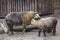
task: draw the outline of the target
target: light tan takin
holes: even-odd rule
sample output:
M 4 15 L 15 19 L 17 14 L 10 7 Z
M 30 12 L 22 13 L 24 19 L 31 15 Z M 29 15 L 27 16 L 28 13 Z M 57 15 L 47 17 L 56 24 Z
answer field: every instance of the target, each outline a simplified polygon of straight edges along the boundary
M 11 32 L 13 35 L 13 25 L 22 25 L 23 27 L 23 32 L 22 30 L 23 34 L 26 28 L 26 26 L 30 24 L 32 19 L 36 16 L 37 13 L 33 11 L 25 11 L 23 12 L 12 12 L 8 14 L 7 15 L 5 18 L 6 22 L 8 26 L 9 31 L 8 29 L 7 33 Z M 38 16 L 37 15 L 37 17 L 38 17 Z
M 53 31 L 53 35 L 57 34 L 56 33 L 56 29 L 57 19 L 54 17 L 45 17 L 47 18 L 42 18 L 37 20 L 33 19 L 32 19 L 31 23 L 33 26 L 37 26 L 39 28 L 39 32 L 38 36 L 40 36 L 41 31 L 43 30 L 44 37 L 45 35 L 46 37 L 46 32 L 51 33 L 49 32 Z

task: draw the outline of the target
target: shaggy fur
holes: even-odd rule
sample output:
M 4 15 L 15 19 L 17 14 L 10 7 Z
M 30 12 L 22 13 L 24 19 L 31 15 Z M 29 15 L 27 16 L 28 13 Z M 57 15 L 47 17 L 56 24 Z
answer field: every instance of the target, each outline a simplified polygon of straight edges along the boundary
M 22 25 L 23 27 L 23 34 L 26 28 L 26 26 L 30 24 L 32 19 L 34 18 L 36 12 L 30 11 L 25 11 L 23 12 L 12 12 L 10 13 L 5 17 L 7 25 L 8 25 L 9 31 L 11 31 L 12 35 L 13 33 L 14 32 L 10 30 L 13 30 L 13 25 Z
M 53 29 L 53 34 L 54 36 L 56 32 L 56 28 L 57 20 L 55 17 L 49 17 L 45 18 L 42 18 L 38 20 L 32 19 L 32 20 L 31 24 L 38 27 L 39 29 L 39 37 L 42 29 L 45 37 L 46 36 L 46 32 L 45 34 L 46 30 L 47 32 L 51 32 Z

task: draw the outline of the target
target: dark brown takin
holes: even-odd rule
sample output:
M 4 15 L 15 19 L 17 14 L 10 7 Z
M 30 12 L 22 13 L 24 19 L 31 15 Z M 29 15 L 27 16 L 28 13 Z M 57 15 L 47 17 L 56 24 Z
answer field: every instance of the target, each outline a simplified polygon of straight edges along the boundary
M 13 30 L 13 25 L 22 25 L 23 27 L 23 32 L 22 30 L 23 34 L 26 28 L 26 26 L 30 24 L 32 19 L 34 18 L 37 12 L 31 11 L 25 11 L 23 12 L 12 12 L 8 14 L 7 15 L 5 18 L 6 22 L 8 26 L 9 31 L 8 29 L 7 33 L 11 32 L 13 35 L 13 31 L 10 30 Z

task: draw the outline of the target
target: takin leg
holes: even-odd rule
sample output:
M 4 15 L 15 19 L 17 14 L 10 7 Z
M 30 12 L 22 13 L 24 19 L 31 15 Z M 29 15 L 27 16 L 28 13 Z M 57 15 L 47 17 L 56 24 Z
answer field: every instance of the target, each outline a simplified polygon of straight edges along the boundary
M 46 30 L 43 30 L 43 33 L 46 38 Z
M 56 25 L 54 25 L 53 30 L 53 35 L 56 35 Z
M 10 32 L 13 36 L 14 33 L 13 32 L 13 25 L 11 24 L 7 24 L 9 28 L 9 34 Z
M 24 34 L 24 33 L 26 29 L 26 25 L 23 24 L 23 29 L 22 33 Z
M 25 25 L 22 32 L 24 35 L 24 33 L 26 29 Z
M 53 31 L 53 35 L 56 35 L 56 28 L 54 28 Z
M 11 24 L 10 29 L 12 36 L 14 34 L 13 31 L 13 24 Z
M 53 33 L 53 35 L 56 35 L 56 30 L 57 20 L 55 20 L 52 27 Z
M 52 32 L 52 28 L 48 28 L 47 31 L 47 33 L 51 33 Z
M 41 29 L 39 29 L 38 34 L 39 37 L 41 33 Z

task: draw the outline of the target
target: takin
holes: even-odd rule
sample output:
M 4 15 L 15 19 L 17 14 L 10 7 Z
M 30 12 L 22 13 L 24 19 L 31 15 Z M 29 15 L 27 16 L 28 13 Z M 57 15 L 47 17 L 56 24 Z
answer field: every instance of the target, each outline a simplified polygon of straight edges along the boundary
M 39 32 L 38 35 L 39 37 L 42 30 L 45 37 L 46 36 L 46 32 L 51 33 L 49 32 L 53 32 L 53 36 L 54 35 L 56 34 L 56 30 L 57 20 L 55 17 L 47 17 L 45 18 L 41 18 L 37 20 L 36 19 L 32 19 L 31 24 L 32 25 L 38 27 L 39 31 L 37 32 Z
M 25 11 L 23 12 L 12 12 L 8 14 L 5 18 L 6 22 L 8 26 L 9 31 L 8 29 L 7 32 L 7 33 L 11 32 L 11 34 L 13 34 L 13 25 L 22 25 L 23 27 L 23 31 L 22 32 L 23 34 L 26 29 L 26 26 L 32 23 L 31 22 L 31 21 L 35 16 L 40 17 L 36 15 L 37 13 L 38 12 L 30 11 Z M 12 31 L 11 31 L 11 30 L 12 30 Z

